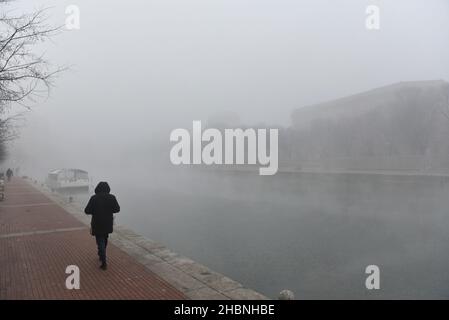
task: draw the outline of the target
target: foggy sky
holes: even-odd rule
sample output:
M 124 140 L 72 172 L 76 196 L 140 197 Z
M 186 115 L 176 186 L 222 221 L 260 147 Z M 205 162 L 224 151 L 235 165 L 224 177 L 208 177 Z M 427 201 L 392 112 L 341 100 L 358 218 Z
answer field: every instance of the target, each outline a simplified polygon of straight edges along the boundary
M 81 166 L 95 159 L 100 162 L 111 156 L 119 158 L 134 145 L 149 149 L 152 140 L 169 141 L 168 132 L 174 128 L 190 126 L 193 120 L 206 120 L 217 113 L 230 112 L 238 114 L 244 124 L 255 125 L 262 123 L 289 126 L 291 111 L 295 108 L 336 98 L 400 81 L 441 79 L 449 81 L 449 2 L 445 0 L 396 0 L 392 1 L 358 0 L 230 0 L 86 1 L 39 0 L 35 1 L 18 1 L 10 6 L 20 11 L 49 6 L 52 19 L 58 26 L 64 23 L 66 5 L 75 4 L 81 8 L 81 30 L 64 32 L 37 50 L 46 52 L 46 57 L 56 65 L 71 65 L 71 70 L 59 76 L 48 100 L 37 104 L 28 117 L 20 138 L 11 150 L 12 160 L 25 156 L 44 167 Z M 381 10 L 380 31 L 368 31 L 365 27 L 365 7 L 370 4 L 378 4 Z

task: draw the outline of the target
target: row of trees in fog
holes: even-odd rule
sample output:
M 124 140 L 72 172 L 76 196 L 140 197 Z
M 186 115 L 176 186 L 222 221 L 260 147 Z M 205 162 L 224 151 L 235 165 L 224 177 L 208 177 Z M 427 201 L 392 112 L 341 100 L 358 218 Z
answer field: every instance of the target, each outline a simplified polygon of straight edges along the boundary
M 47 40 L 58 32 L 59 28 L 55 28 L 49 24 L 45 9 L 26 14 L 18 13 L 14 9 L 13 2 L 9 0 L 0 0 L 0 161 L 6 157 L 6 143 L 17 137 L 19 121 L 24 113 L 39 99 L 44 98 L 48 95 L 54 75 L 59 72 L 61 68 L 53 68 L 43 55 L 36 53 L 35 49 L 38 44 Z
M 394 84 L 344 98 L 294 110 L 292 117 L 292 126 L 278 127 L 279 132 L 279 166 L 300 169 L 394 170 L 449 170 L 449 83 L 439 80 L 435 81 L 417 81 Z M 239 122 L 237 115 L 233 117 L 225 116 L 212 118 L 207 127 L 218 128 L 223 135 L 225 128 L 249 128 Z M 255 127 L 269 129 L 273 127 L 265 124 L 260 124 Z

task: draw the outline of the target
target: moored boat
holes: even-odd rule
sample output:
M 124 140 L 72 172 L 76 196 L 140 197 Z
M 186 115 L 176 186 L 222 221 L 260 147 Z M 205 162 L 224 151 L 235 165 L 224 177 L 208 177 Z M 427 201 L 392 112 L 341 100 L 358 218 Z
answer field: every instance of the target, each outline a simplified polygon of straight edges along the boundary
M 89 190 L 89 179 L 88 172 L 80 169 L 59 169 L 57 170 L 51 171 L 48 175 L 46 182 L 47 186 L 53 191 L 72 190 L 72 189 L 81 190 Z

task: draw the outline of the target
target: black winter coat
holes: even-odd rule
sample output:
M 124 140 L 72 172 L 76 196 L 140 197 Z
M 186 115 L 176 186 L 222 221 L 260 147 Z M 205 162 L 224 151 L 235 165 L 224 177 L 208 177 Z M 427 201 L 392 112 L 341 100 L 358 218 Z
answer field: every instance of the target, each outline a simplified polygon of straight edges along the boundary
M 109 234 L 113 232 L 113 214 L 120 212 L 120 207 L 114 195 L 109 193 L 109 186 L 105 189 L 101 190 L 98 186 L 95 191 L 96 194 L 91 197 L 85 209 L 85 213 L 92 216 L 91 222 L 92 234 L 95 235 L 105 235 Z

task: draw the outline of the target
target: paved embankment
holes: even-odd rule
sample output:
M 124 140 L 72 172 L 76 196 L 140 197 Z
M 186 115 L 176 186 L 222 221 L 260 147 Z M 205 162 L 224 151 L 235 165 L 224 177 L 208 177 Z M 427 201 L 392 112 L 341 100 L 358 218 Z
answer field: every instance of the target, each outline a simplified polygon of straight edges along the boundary
M 189 259 L 172 252 L 160 244 L 136 234 L 132 231 L 116 225 L 108 250 L 109 267 L 107 271 L 100 270 L 94 239 L 89 233 L 89 217 L 73 204 L 35 184 L 16 178 L 6 184 L 5 199 L 0 205 L 0 299 L 267 299 L 262 295 L 244 286 Z M 68 276 L 65 272 L 68 265 L 77 265 L 80 270 L 80 290 L 67 290 L 65 283 Z

